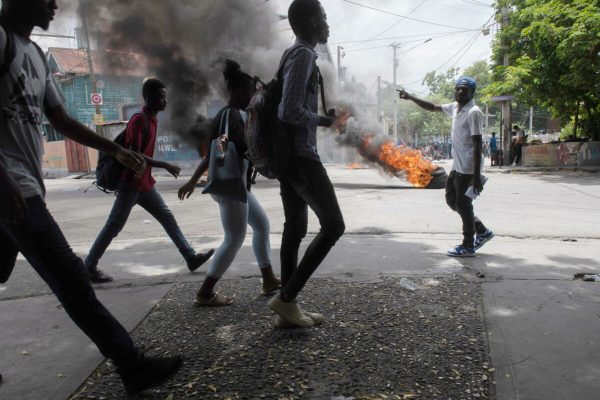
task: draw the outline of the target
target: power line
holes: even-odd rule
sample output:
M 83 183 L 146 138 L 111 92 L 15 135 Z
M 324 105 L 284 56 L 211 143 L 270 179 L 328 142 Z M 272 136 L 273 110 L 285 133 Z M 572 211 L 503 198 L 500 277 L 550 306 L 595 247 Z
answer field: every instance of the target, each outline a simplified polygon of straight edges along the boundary
M 433 22 L 420 19 L 414 18 L 384 10 L 369 6 L 362 4 L 349 0 L 341 0 L 347 3 L 351 4 L 368 9 L 399 17 L 410 20 L 432 25 L 445 27 L 454 29 L 465 30 L 469 30 L 470 28 L 459 27 L 443 24 Z
M 366 40 L 366 41 L 370 41 L 376 38 L 389 31 L 402 22 L 406 19 L 406 17 L 402 17 L 402 18 L 383 31 Z M 428 0 L 422 0 L 421 3 L 420 3 L 409 12 L 408 15 L 410 15 Z
M 389 46 L 394 43 L 389 43 L 387 44 L 370 47 L 351 50 L 347 50 L 345 51 L 346 53 L 363 51 L 364 50 L 368 50 L 386 47 L 390 47 Z M 465 33 L 463 32 L 452 32 L 454 33 L 445 34 L 441 34 L 437 36 L 431 37 L 426 41 L 432 41 L 430 40 L 436 39 L 458 33 Z M 400 43 L 402 44 L 413 43 L 417 42 L 421 42 L 423 38 L 404 42 Z M 400 53 L 404 55 L 404 52 Z M 469 32 L 471 31 L 466 31 Z
M 489 8 L 493 7 L 492 5 L 486 4 L 482 2 L 475 0 L 461 0 L 464 2 L 468 4 L 476 5 L 479 6 Z
M 421 34 L 407 35 L 388 37 L 381 38 L 375 39 L 366 39 L 328 43 L 331 45 L 336 45 L 352 43 L 362 43 L 374 41 L 392 40 L 405 38 L 416 37 L 429 37 L 437 35 L 454 34 L 459 33 L 474 32 L 480 30 L 479 28 L 477 29 L 461 30 L 455 31 L 451 31 L 432 33 Z
M 446 65 L 466 48 L 468 47 L 470 48 L 481 32 L 477 32 L 470 40 L 453 55 L 442 64 L 436 69 L 433 71 L 438 71 Z

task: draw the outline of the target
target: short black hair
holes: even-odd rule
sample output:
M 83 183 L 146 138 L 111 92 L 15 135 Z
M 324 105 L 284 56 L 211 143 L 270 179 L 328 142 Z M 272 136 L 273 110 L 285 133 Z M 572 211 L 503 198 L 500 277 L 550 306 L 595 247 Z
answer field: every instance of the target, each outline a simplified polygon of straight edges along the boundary
M 294 0 L 291 4 L 288 10 L 288 19 L 291 27 L 296 36 L 299 36 L 307 33 L 308 23 L 311 17 L 318 16 L 322 8 L 321 4 L 319 0 Z
M 513 129 L 518 130 L 519 130 L 519 126 L 518 125 L 514 125 L 513 128 Z
M 142 92 L 142 94 L 145 101 L 150 93 L 158 92 L 161 89 L 165 89 L 166 87 L 164 83 L 158 79 L 154 78 L 150 78 L 145 81 L 143 85 Z

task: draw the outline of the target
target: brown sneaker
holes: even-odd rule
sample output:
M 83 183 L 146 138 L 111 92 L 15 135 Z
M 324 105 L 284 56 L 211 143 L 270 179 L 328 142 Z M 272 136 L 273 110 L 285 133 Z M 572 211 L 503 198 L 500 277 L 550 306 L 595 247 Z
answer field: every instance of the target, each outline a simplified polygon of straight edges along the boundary
M 277 278 L 275 278 L 275 279 L 271 281 L 265 282 L 264 278 L 262 284 L 262 289 L 263 295 L 268 296 L 273 294 L 278 290 L 281 288 L 281 280 Z

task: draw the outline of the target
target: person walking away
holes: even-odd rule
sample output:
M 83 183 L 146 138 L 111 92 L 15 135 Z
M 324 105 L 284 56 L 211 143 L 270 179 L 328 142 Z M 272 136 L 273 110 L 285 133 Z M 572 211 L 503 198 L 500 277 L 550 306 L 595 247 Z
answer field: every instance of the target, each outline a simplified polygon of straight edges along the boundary
M 214 288 L 230 266 L 243 244 L 246 234 L 247 225 L 251 225 L 253 232 L 252 246 L 262 277 L 262 290 L 265 295 L 271 294 L 280 287 L 280 281 L 273 272 L 270 254 L 270 224 L 267 216 L 255 195 L 250 190 L 252 176 L 248 161 L 244 156 L 247 150 L 244 135 L 244 122 L 240 110 L 246 109 L 255 91 L 255 82 L 251 76 L 243 72 L 237 62 L 227 59 L 223 73 L 229 94 L 228 104 L 214 118 L 211 129 L 211 139 L 217 139 L 223 132 L 223 122 L 228 120 L 228 145 L 234 145 L 240 158 L 241 176 L 246 176 L 247 188 L 245 202 L 219 195 L 210 195 L 219 206 L 224 235 L 224 240 L 215 253 L 203 284 L 196 295 L 195 304 L 199 306 L 226 306 L 233 303 L 233 298 L 215 291 Z M 194 190 L 198 181 L 207 168 L 210 157 L 210 145 L 209 152 L 188 182 L 178 192 L 179 198 L 183 200 L 190 197 Z
M 329 28 L 323 8 L 318 0 L 293 0 L 288 11 L 288 19 L 297 39 L 294 45 L 285 51 L 280 64 L 283 78 L 283 92 L 278 111 L 279 119 L 284 123 L 286 135 L 293 144 L 293 152 L 288 169 L 284 175 L 279 178 L 285 218 L 280 255 L 282 287 L 279 294 L 270 299 L 269 306 L 278 316 L 277 325 L 283 327 L 309 327 L 324 322 L 322 314 L 305 312 L 298 306 L 296 299 L 308 280 L 344 232 L 345 228 L 344 220 L 331 182 L 317 152 L 316 132 L 318 126 L 333 127 L 340 125 L 342 121 L 333 117 L 318 115 L 319 74 L 316 64 L 317 54 L 315 50 L 317 43 L 326 44 L 329 34 Z M 299 245 L 307 232 L 309 206 L 317 216 L 320 224 L 320 231 L 312 241 L 298 264 Z
M 496 132 L 492 132 L 491 137 L 489 142 L 491 158 L 491 166 L 495 166 L 499 165 L 499 159 L 497 143 Z
M 152 175 L 152 167 L 165 169 L 177 179 L 181 168 L 169 163 L 153 159 L 157 130 L 157 114 L 167 107 L 166 87 L 160 80 L 152 78 L 145 81 L 143 85 L 142 92 L 145 103 L 142 112 L 135 115 L 127 124 L 125 139 L 125 146 L 141 154 L 146 161 L 147 166 L 138 176 L 129 171 L 125 172 L 116 195 L 115 201 L 107 221 L 94 242 L 85 261 L 92 283 L 99 283 L 111 282 L 113 278 L 98 269 L 98 262 L 114 238 L 121 232 L 134 206 L 138 204 L 153 216 L 163 227 L 186 261 L 188 269 L 192 272 L 210 258 L 214 251 L 210 250 L 206 253 L 196 253 L 181 231 L 172 213 L 155 187 L 155 181 Z

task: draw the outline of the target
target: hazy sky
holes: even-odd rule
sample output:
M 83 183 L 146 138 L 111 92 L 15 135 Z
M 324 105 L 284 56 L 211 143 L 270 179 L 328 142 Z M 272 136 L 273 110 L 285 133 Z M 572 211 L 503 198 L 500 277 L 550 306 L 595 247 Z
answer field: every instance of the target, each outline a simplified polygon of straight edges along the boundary
M 391 83 L 393 76 L 393 51 L 390 45 L 394 43 L 399 44 L 398 53 L 399 63 L 397 73 L 399 84 L 414 92 L 422 92 L 420 82 L 427 72 L 434 70 L 443 72 L 454 65 L 462 69 L 479 60 L 489 61 L 491 53 L 491 41 L 497 29 L 494 22 L 492 0 L 322 0 L 331 29 L 330 44 L 332 55 L 336 59 L 338 45 L 343 47 L 342 65 L 348 68 L 348 73 L 371 89 L 375 88 L 378 75 Z M 77 23 L 74 18 L 66 18 L 64 13 L 50 28 L 51 32 L 66 34 L 72 32 Z M 37 38 L 43 47 L 74 45 L 73 40 Z M 290 0 L 267 0 L 266 9 L 270 3 L 281 14 L 286 14 Z M 282 39 L 292 41 L 294 37 L 285 20 L 277 30 Z M 492 27 L 488 36 L 481 32 L 484 26 Z M 239 0 L 256 2 L 258 6 L 266 0 Z M 386 11 L 376 11 L 353 3 Z
M 397 73 L 398 83 L 413 91 L 421 91 L 420 82 L 426 73 L 433 70 L 445 71 L 453 65 L 462 69 L 479 60 L 489 61 L 491 54 L 491 41 L 497 25 L 492 26 L 489 35 L 485 36 L 481 31 L 483 26 L 495 23 L 493 0 L 355 0 L 351 2 L 340 0 L 324 0 L 322 3 L 326 11 L 331 30 L 330 47 L 335 60 L 338 45 L 344 47 L 345 56 L 342 60 L 342 65 L 348 67 L 349 73 L 370 88 L 375 88 L 377 75 L 391 82 L 393 78 L 393 50 L 389 45 L 396 43 L 400 44 L 398 51 L 399 63 Z M 286 15 L 289 0 L 269 0 L 274 2 L 281 13 Z M 416 21 L 359 6 L 351 3 L 356 3 L 431 23 Z M 346 43 L 352 41 L 367 40 L 376 37 L 376 41 Z M 433 39 L 425 43 L 428 38 Z

